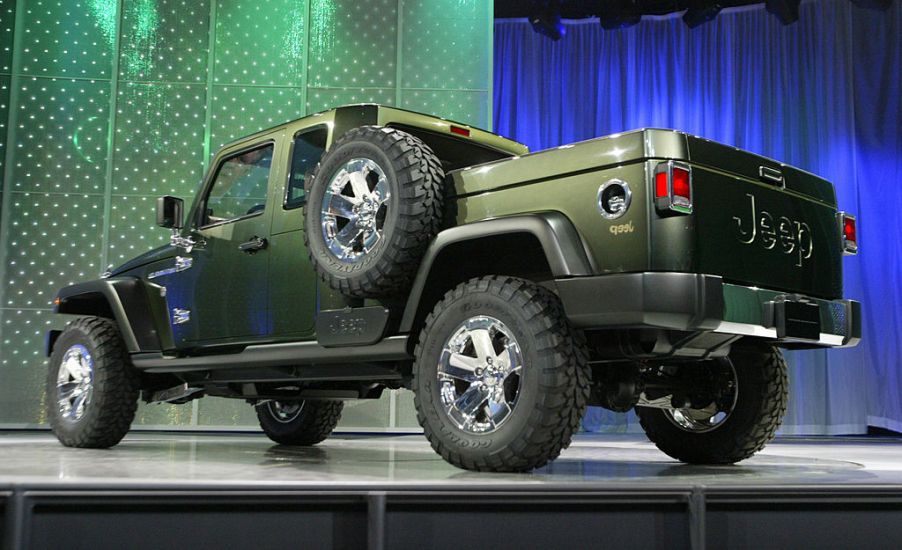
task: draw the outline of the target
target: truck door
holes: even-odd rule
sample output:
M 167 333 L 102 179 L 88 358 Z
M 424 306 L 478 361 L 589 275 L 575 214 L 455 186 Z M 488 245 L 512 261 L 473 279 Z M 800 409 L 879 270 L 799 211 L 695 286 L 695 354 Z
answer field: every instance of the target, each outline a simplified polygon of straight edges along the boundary
M 272 206 L 268 200 L 270 186 L 277 176 L 276 166 L 278 157 L 277 132 L 221 158 L 200 200 L 194 219 L 196 239 L 200 242 L 190 253 L 193 263 L 191 274 L 193 299 L 184 308 L 188 311 L 184 335 L 186 340 L 203 341 L 229 339 L 245 340 L 270 336 L 272 332 L 272 318 L 269 309 L 269 232 Z
M 270 284 L 270 304 L 274 325 L 274 334 L 281 337 L 302 338 L 312 337 L 314 321 L 317 309 L 317 285 L 315 273 L 308 257 L 303 232 L 303 206 L 306 200 L 305 187 L 325 150 L 328 139 L 328 128 L 323 124 L 299 130 L 288 144 L 288 173 L 277 193 L 270 194 L 273 200 L 272 245 Z

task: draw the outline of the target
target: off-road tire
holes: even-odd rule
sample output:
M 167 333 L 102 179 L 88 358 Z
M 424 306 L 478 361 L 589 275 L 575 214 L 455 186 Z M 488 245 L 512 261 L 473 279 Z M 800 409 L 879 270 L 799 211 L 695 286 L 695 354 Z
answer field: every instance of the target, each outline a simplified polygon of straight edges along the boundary
M 637 407 L 636 412 L 648 438 L 664 453 L 683 462 L 695 464 L 731 464 L 748 458 L 763 448 L 774 436 L 785 414 L 788 397 L 788 383 L 787 366 L 780 351 L 772 346 L 745 346 L 733 347 L 729 357 L 736 373 L 738 393 L 732 413 L 712 431 L 697 433 L 688 431 L 674 423 L 661 409 Z
M 408 288 L 429 242 L 439 232 L 442 213 L 444 172 L 440 161 L 433 151 L 417 137 L 397 129 L 374 126 L 362 126 L 348 131 L 336 141 L 323 157 L 312 175 L 304 208 L 305 229 L 304 237 L 310 259 L 318 276 L 332 288 L 349 297 L 363 298 L 388 297 L 403 294 Z M 391 195 L 382 227 L 383 239 L 355 263 L 346 263 L 337 258 L 328 248 L 323 234 L 321 210 L 325 192 L 334 175 L 349 161 L 357 157 L 373 160 L 385 173 Z
M 84 448 L 106 448 L 116 445 L 126 435 L 135 416 L 139 391 L 139 375 L 132 365 L 116 323 L 109 319 L 94 317 L 83 317 L 69 323 L 56 341 L 49 362 L 48 376 L 46 381 L 47 413 L 52 431 L 64 446 Z M 58 395 L 57 378 L 65 353 L 70 347 L 79 344 L 86 346 L 93 360 L 93 392 L 81 418 L 76 420 L 61 417 Z
M 522 472 L 541 467 L 557 457 L 570 444 L 572 435 L 578 430 L 585 411 L 590 388 L 585 337 L 569 325 L 557 295 L 527 280 L 501 276 L 470 279 L 448 292 L 427 317 L 416 348 L 413 385 L 417 418 L 434 450 L 452 465 L 469 470 L 504 472 Z M 522 352 L 523 362 L 519 394 L 509 417 L 489 434 L 475 434 L 462 430 L 451 419 L 442 406 L 437 372 L 440 353 L 451 332 L 467 319 L 482 315 L 491 316 L 501 321 L 513 332 Z
M 340 419 L 344 403 L 340 401 L 324 400 L 308 401 L 299 402 L 302 408 L 298 414 L 287 422 L 279 421 L 271 407 L 271 402 L 260 404 L 255 407 L 260 425 L 266 435 L 273 441 L 282 445 L 303 446 L 309 446 L 314 445 L 326 439 L 333 431 Z

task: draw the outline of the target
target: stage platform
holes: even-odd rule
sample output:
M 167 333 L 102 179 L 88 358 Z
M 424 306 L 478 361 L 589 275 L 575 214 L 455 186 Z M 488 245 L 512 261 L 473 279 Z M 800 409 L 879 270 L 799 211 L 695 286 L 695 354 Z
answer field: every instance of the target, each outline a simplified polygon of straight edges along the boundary
M 902 548 L 902 438 L 779 438 L 758 455 L 735 466 L 699 467 L 673 462 L 640 435 L 580 435 L 554 464 L 529 474 L 489 474 L 461 471 L 441 461 L 421 435 L 337 435 L 315 448 L 283 448 L 256 434 L 131 433 L 119 446 L 108 450 L 67 449 L 46 433 L 7 432 L 0 434 L 0 497 L 4 546 L 11 548 L 236 548 L 240 547 L 367 548 L 667 548 Z

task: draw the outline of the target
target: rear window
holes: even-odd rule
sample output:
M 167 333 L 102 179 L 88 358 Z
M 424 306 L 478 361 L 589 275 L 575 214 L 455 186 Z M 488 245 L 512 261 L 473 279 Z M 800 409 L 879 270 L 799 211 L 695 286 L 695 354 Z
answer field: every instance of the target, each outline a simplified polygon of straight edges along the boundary
M 325 150 L 328 132 L 324 126 L 316 129 L 302 131 L 295 137 L 292 152 L 292 158 L 284 205 L 285 209 L 297 208 L 303 205 L 306 200 L 306 194 L 305 187 Z

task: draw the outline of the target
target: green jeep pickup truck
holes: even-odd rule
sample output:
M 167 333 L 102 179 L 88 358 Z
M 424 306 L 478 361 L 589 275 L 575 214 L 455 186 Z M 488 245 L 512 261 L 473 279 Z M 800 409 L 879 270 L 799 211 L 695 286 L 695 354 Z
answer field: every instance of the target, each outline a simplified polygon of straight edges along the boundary
M 242 399 L 255 406 L 263 431 L 278 444 L 313 445 L 328 437 L 340 418 L 344 399 L 376 399 L 385 388 L 414 390 L 418 419 L 434 449 L 449 463 L 472 470 L 527 471 L 552 461 L 570 442 L 588 405 L 636 411 L 649 438 L 666 454 L 688 463 L 732 463 L 749 457 L 771 440 L 787 408 L 787 367 L 779 349 L 855 346 L 860 338 L 860 304 L 842 298 L 841 257 L 856 252 L 855 218 L 839 211 L 830 182 L 778 162 L 673 130 L 643 129 L 529 154 L 524 145 L 466 125 L 379 105 L 354 105 L 316 114 L 251 135 L 219 150 L 190 207 L 170 195 L 158 199 L 157 224 L 172 230 L 171 243 L 142 255 L 92 281 L 62 288 L 55 301 L 56 312 L 82 316 L 47 337 L 49 419 L 60 442 L 71 447 L 110 447 L 129 430 L 138 401 L 182 403 L 207 395 Z

